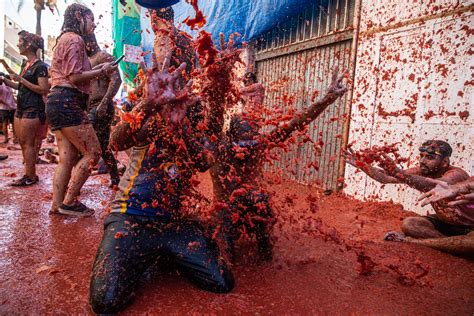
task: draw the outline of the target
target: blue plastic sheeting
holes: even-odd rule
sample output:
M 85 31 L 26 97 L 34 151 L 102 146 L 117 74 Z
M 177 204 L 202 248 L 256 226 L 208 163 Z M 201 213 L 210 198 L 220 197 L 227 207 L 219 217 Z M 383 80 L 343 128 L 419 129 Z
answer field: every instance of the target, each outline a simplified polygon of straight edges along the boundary
M 286 19 L 302 12 L 309 6 L 313 4 L 317 0 L 199 0 L 199 7 L 208 21 L 204 27 L 207 32 L 211 33 L 214 41 L 218 42 L 220 32 L 224 33 L 226 39 L 232 33 L 237 32 L 243 36 L 241 41 L 249 41 L 258 37 L 258 36 L 274 27 L 279 23 L 284 22 Z M 184 21 L 188 16 L 195 17 L 195 12 L 191 5 L 182 0 L 181 2 L 173 6 L 175 13 L 175 24 L 192 35 L 196 35 L 196 33 L 191 31 L 188 26 L 183 23 L 179 26 L 179 22 Z

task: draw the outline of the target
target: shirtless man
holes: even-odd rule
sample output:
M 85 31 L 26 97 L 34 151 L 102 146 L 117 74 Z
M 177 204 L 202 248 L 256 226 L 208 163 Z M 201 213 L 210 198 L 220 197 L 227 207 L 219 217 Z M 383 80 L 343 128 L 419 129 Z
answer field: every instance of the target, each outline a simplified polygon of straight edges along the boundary
M 241 95 L 244 102 L 243 112 L 245 113 L 259 108 L 263 105 L 265 94 L 265 90 L 262 84 L 258 82 L 255 74 L 251 72 L 246 72 L 243 78 L 244 88 L 243 86 L 240 90 Z
M 113 98 L 116 94 L 122 82 L 118 70 L 107 76 L 103 75 L 98 78 L 91 81 L 91 92 L 88 109 L 89 115 L 89 119 L 92 123 L 100 144 L 102 153 L 102 157 L 110 173 L 111 181 L 111 186 L 115 186 L 119 184 L 120 179 L 116 160 L 112 152 L 108 147 L 110 134 L 111 125 L 114 115 L 115 110 L 113 102 Z M 100 49 L 98 45 L 94 33 L 85 38 L 86 48 L 92 68 L 107 62 L 113 61 L 113 57 L 105 51 Z
M 231 119 L 229 131 L 223 136 L 222 125 L 216 130 L 212 131 L 219 139 L 214 148 L 215 156 L 215 163 L 210 170 L 213 183 L 214 193 L 219 210 L 216 215 L 218 219 L 218 234 L 224 245 L 225 251 L 231 260 L 234 255 L 234 243 L 240 234 L 250 233 L 255 235 L 261 260 L 272 260 L 272 248 L 269 235 L 273 218 L 269 202 L 269 196 L 261 187 L 259 183 L 266 153 L 286 141 L 294 131 L 302 130 L 320 115 L 328 106 L 332 104 L 348 90 L 342 84 L 343 76 L 338 76 L 337 68 L 333 75 L 331 84 L 323 98 L 302 112 L 296 114 L 287 124 L 277 127 L 266 135 L 259 132 L 260 128 L 259 124 L 242 116 L 235 116 Z M 215 122 L 222 122 L 222 117 L 208 119 Z M 251 79 L 254 85 L 255 80 Z
M 434 240 L 439 241 L 435 248 L 453 253 L 464 254 L 474 253 L 474 239 L 466 245 L 458 245 L 457 238 L 453 239 L 457 242 L 453 246 L 446 237 L 465 235 L 471 233 L 474 227 L 474 209 L 464 205 L 449 205 L 443 201 L 434 201 L 430 203 L 435 210 L 435 214 L 426 216 L 410 217 L 405 218 L 401 226 L 402 233 L 390 232 L 386 234 L 385 240 L 394 241 L 405 241 L 429 245 Z M 405 170 L 397 167 L 382 169 L 363 163 L 357 163 L 356 155 L 352 152 L 346 153 L 346 161 L 364 172 L 370 177 L 381 183 L 406 184 L 422 192 L 431 191 L 436 185 L 433 179 L 444 182 L 450 185 L 469 179 L 469 175 L 461 169 L 450 165 L 450 157 L 452 153 L 452 147 L 447 143 L 440 140 L 428 140 L 419 148 L 420 154 L 419 166 Z M 443 245 L 439 247 L 439 242 Z

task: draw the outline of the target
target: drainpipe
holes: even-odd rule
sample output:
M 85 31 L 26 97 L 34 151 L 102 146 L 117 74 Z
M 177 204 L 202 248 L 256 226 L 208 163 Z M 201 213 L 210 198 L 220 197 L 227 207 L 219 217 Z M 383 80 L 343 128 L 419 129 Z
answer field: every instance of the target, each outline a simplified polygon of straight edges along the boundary
M 346 119 L 344 126 L 341 144 L 341 150 L 344 151 L 347 149 L 349 134 L 351 117 L 351 113 L 353 96 L 355 77 L 356 64 L 357 60 L 357 53 L 359 36 L 361 15 L 362 0 L 356 0 L 355 4 L 354 13 L 355 11 L 354 20 L 354 33 L 351 51 L 351 62 L 350 77 L 353 85 L 348 92 L 345 113 L 347 114 Z M 339 177 L 344 176 L 345 174 L 345 167 L 346 163 L 342 156 L 339 165 Z M 338 190 L 340 190 L 344 187 L 340 184 L 338 184 Z

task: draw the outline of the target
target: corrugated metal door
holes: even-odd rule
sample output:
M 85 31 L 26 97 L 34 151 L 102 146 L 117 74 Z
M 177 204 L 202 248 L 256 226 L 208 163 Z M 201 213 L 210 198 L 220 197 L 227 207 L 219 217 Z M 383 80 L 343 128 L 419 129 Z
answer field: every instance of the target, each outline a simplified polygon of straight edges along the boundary
M 256 44 L 256 66 L 258 79 L 266 88 L 265 105 L 276 115 L 287 112 L 292 108 L 299 111 L 310 105 L 316 95 L 323 96 L 330 82 L 333 66 L 338 65 L 340 70 L 348 68 L 351 57 L 353 1 L 346 0 L 321 1 L 298 16 L 281 24 L 269 33 L 264 35 Z M 284 152 L 280 150 L 276 153 L 280 158 L 267 168 L 273 171 L 283 172 L 288 178 L 309 184 L 318 183 L 325 189 L 336 189 L 338 185 L 338 178 L 342 176 L 339 171 L 342 136 L 348 99 L 343 97 L 324 111 L 322 115 L 309 126 L 308 135 L 314 143 L 308 142 L 301 146 L 302 136 Z M 320 166 L 318 171 L 312 164 Z

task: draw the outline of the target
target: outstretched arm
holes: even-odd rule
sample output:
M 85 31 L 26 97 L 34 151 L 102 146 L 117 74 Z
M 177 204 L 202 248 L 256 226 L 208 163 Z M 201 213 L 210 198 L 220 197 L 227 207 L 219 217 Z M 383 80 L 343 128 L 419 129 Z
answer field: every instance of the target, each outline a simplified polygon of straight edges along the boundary
M 0 83 L 3 83 L 9 87 L 13 89 L 18 90 L 19 88 L 19 83 L 17 82 L 15 82 L 11 79 L 2 76 L 1 78 L 0 76 Z
M 432 178 L 426 177 L 421 175 L 417 172 L 413 172 L 414 169 L 403 169 L 397 166 L 393 159 L 391 159 L 386 153 L 382 157 L 384 162 L 380 165 L 389 175 L 397 179 L 400 183 L 404 183 L 413 188 L 418 190 L 422 192 L 426 192 L 432 189 L 437 185 L 434 183 Z M 447 183 L 452 184 L 456 183 L 465 179 L 465 173 L 458 169 L 446 172 L 442 177 L 436 179 Z
M 288 139 L 295 130 L 300 130 L 307 125 L 316 119 L 327 107 L 333 103 L 347 91 L 347 89 L 342 83 L 344 76 L 338 74 L 338 68 L 336 67 L 332 76 L 332 81 L 325 96 L 320 100 L 311 105 L 307 110 L 294 117 L 287 125 L 278 127 L 271 132 L 269 136 L 269 143 L 280 143 Z
M 347 163 L 364 172 L 371 178 L 383 184 L 387 184 L 391 183 L 395 184 L 398 183 L 402 183 L 396 178 L 391 176 L 384 170 L 380 168 L 375 167 L 363 161 L 357 160 L 357 158 L 353 151 L 349 148 L 344 154 L 345 160 Z
M 49 86 L 48 79 L 47 77 L 39 77 L 38 80 L 38 84 L 34 84 L 20 76 L 15 74 L 16 75 L 11 75 L 13 81 L 17 81 L 18 83 L 18 88 L 20 83 L 21 84 L 30 90 L 36 93 L 41 95 L 45 95 L 47 94 L 49 90 Z

